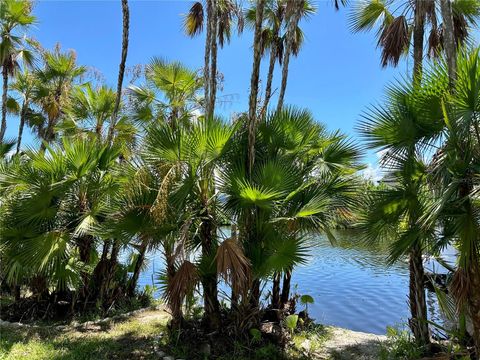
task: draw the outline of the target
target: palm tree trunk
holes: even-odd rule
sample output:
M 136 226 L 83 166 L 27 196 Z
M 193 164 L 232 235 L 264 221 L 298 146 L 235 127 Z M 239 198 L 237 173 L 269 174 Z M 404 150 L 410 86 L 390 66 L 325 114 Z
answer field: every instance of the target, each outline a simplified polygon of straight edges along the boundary
M 211 33 L 212 11 L 212 0 L 206 0 L 206 19 L 207 23 L 206 28 L 205 53 L 204 56 L 204 89 L 205 93 L 204 98 L 205 106 L 205 116 L 208 118 L 210 115 L 209 105 L 210 93 L 209 85 L 210 83 L 210 64 L 211 42 Z
M 413 78 L 416 83 L 421 81 L 423 65 L 423 50 L 424 42 L 425 20 L 425 11 L 424 6 L 425 0 L 416 0 L 415 5 L 414 23 L 413 38 L 413 58 L 414 62 L 413 73 Z
M 8 83 L 8 71 L 6 66 L 4 65 L 2 69 L 3 84 L 2 103 L 2 115 L 0 131 L 0 142 L 3 142 L 7 126 L 6 120 L 7 106 Z
M 419 245 L 415 244 L 410 253 L 409 266 L 410 273 L 409 292 L 409 302 L 411 313 L 411 317 L 409 321 L 409 324 L 417 342 L 422 346 L 430 344 L 430 339 L 427 320 L 427 310 L 424 283 L 424 270 L 423 265 L 422 252 Z
M 451 4 L 450 0 L 440 0 L 440 5 L 443 21 L 443 25 L 445 30 L 444 41 L 443 43 L 446 54 L 448 69 L 449 77 L 451 85 L 453 85 L 455 81 L 456 77 L 456 44 L 454 32 L 454 25 Z
M 216 270 L 216 268 L 206 274 L 202 275 L 201 280 L 203 289 L 203 293 L 205 313 L 205 319 L 208 328 L 214 330 L 218 328 L 220 324 L 220 305 L 218 299 L 218 280 Z M 205 209 L 205 219 L 202 224 L 200 232 L 201 236 L 202 256 L 209 257 L 216 252 L 215 247 L 214 238 L 216 230 L 212 220 L 213 216 L 209 213 L 208 206 L 208 198 L 206 195 L 203 200 L 203 204 Z
M 217 85 L 217 76 L 216 78 L 217 70 L 217 54 L 218 46 L 217 42 L 218 20 L 218 9 L 217 0 L 212 0 L 212 9 L 211 32 L 211 65 L 209 81 L 210 81 L 209 87 L 210 91 L 209 98 L 209 117 L 213 117 L 214 115 L 216 95 Z
M 276 49 L 275 45 L 272 45 L 270 52 L 269 66 L 268 70 L 266 87 L 265 94 L 265 99 L 264 108 L 267 109 L 268 105 L 271 95 L 273 76 L 275 66 L 276 58 Z M 275 39 L 278 35 L 278 31 L 275 31 L 277 32 L 273 35 Z
M 26 112 L 28 108 L 28 102 L 26 101 L 25 100 L 22 106 L 22 109 L 20 117 L 19 130 L 17 140 L 16 150 L 16 154 L 18 154 L 20 151 L 23 134 L 24 126 L 25 122 Z
M 284 275 L 283 282 L 283 286 L 280 301 L 280 308 L 284 308 L 287 303 L 289 300 L 290 295 L 291 279 L 291 271 L 286 271 Z
M 277 107 L 277 113 L 282 109 L 284 103 L 284 99 L 287 83 L 289 67 L 289 63 L 292 47 L 292 45 L 296 35 L 296 29 L 300 20 L 302 8 L 304 7 L 304 0 L 298 0 L 292 5 L 293 9 L 293 12 L 290 17 L 287 33 L 286 46 L 284 54 L 283 62 L 282 67 L 282 79 L 279 97 Z
M 470 286 L 471 290 L 468 299 L 468 305 L 470 309 L 470 314 L 472 322 L 473 328 L 473 334 L 476 356 L 477 359 L 480 359 L 480 267 L 478 263 L 469 265 L 469 276 L 471 284 Z
M 277 309 L 281 308 L 280 307 L 280 275 L 282 275 L 278 272 L 275 272 L 273 276 L 272 296 L 272 300 L 271 304 L 272 308 Z
M 254 48 L 253 65 L 250 86 L 249 106 L 248 121 L 249 121 L 248 128 L 248 173 L 251 174 L 252 169 L 254 162 L 255 137 L 257 102 L 259 83 L 262 44 L 261 39 L 263 15 L 265 4 L 265 0 L 257 0 L 254 40 Z
M 134 271 L 131 278 L 127 292 L 128 296 L 132 297 L 134 296 L 140 272 L 143 265 L 147 248 L 148 243 L 147 239 L 143 240 L 140 246 L 139 253 L 138 257 L 136 261 Z
M 129 13 L 128 0 L 122 0 L 123 27 L 122 42 L 122 46 L 121 61 L 119 66 L 119 70 L 117 84 L 117 89 L 115 105 L 112 115 L 107 140 L 107 142 L 111 143 L 113 139 L 114 132 L 120 104 L 123 82 L 125 70 L 126 60 L 128 51 L 129 29 Z

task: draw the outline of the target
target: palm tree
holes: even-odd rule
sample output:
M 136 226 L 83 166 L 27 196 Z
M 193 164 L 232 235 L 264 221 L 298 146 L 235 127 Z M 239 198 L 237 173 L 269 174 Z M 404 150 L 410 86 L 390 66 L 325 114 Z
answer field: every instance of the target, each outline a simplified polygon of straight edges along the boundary
M 107 141 L 112 142 L 114 134 L 118 113 L 120 105 L 122 90 L 122 86 L 124 77 L 126 61 L 128 50 L 129 26 L 129 13 L 128 0 L 122 0 L 122 13 L 123 17 L 122 26 L 123 30 L 122 39 L 122 46 L 121 59 L 119 69 L 117 84 L 117 88 L 115 104 L 112 115 L 110 123 L 109 131 Z
M 80 121 L 86 125 L 80 130 L 89 132 L 95 135 L 98 139 L 102 138 L 104 125 L 112 116 L 115 107 L 116 97 L 116 93 L 110 88 L 104 85 L 94 89 L 89 82 L 85 86 L 77 87 L 72 90 L 71 97 L 66 112 L 68 116 L 63 122 L 70 121 L 73 123 L 75 130 L 77 130 L 76 121 Z
M 96 233 L 96 227 L 104 221 L 110 207 L 109 203 L 120 187 L 111 172 L 116 165 L 119 150 L 99 145 L 95 142 L 81 140 L 69 141 L 65 138 L 62 145 L 49 147 L 47 157 L 42 150 L 28 151 L 22 161 L 18 161 L 7 168 L 2 179 L 3 196 L 1 208 L 2 218 L 2 256 L 5 260 L 7 279 L 8 283 L 17 284 L 23 279 L 32 281 L 40 278 L 44 280 L 41 287 L 36 286 L 36 293 L 46 294 L 50 288 L 54 291 L 87 288 L 91 269 L 95 264 L 96 242 L 100 240 Z
M 55 139 L 55 128 L 67 110 L 70 102 L 73 88 L 79 80 L 80 76 L 85 73 L 86 67 L 76 65 L 76 55 L 72 52 L 62 53 L 58 47 L 52 52 L 44 51 L 43 56 L 45 62 L 44 67 L 35 71 L 34 75 L 37 80 L 33 95 L 33 100 L 45 116 L 45 122 L 35 123 L 34 128 L 43 142 L 40 149 L 45 149 L 47 144 Z
M 287 0 L 285 14 L 287 26 L 287 31 L 285 35 L 286 39 L 283 56 L 282 69 L 282 78 L 278 102 L 277 107 L 277 111 L 280 111 L 283 106 L 285 93 L 287 84 L 289 66 L 290 56 L 292 54 L 298 54 L 299 48 L 301 41 L 302 34 L 299 30 L 298 26 L 302 18 L 306 18 L 314 13 L 315 9 L 308 1 L 304 0 L 297 1 L 293 0 Z M 338 1 L 334 1 L 337 8 L 338 6 Z
M 386 103 L 371 108 L 364 114 L 360 129 L 370 148 L 385 151 L 380 162 L 387 172 L 387 187 L 373 192 L 362 226 L 367 239 L 372 241 L 389 239 L 396 239 L 391 248 L 390 260 L 394 261 L 403 255 L 409 254 L 410 273 L 409 300 L 411 313 L 410 326 L 417 342 L 424 346 L 430 343 L 427 318 L 425 292 L 423 283 L 424 273 L 422 255 L 434 238 L 434 227 L 420 228 L 419 221 L 427 212 L 430 195 L 426 183 L 426 166 L 422 158 L 423 152 L 428 145 L 438 137 L 442 130 L 442 125 L 437 117 L 439 113 L 427 113 L 423 108 L 433 97 L 416 92 L 417 84 L 401 83 L 388 88 Z
M 219 326 L 220 319 L 217 283 L 218 283 L 218 274 L 215 262 L 219 241 L 217 234 L 216 210 L 219 206 L 214 173 L 220 165 L 223 155 L 227 151 L 236 128 L 227 124 L 220 120 L 210 118 L 194 123 L 187 127 L 181 126 L 174 128 L 165 123 L 156 125 L 147 134 L 145 149 L 145 160 L 155 168 L 167 168 L 167 176 L 173 177 L 175 186 L 170 188 L 174 213 L 185 214 L 180 219 L 178 227 L 181 231 L 184 244 L 182 248 L 193 257 L 195 248 L 199 250 L 200 256 L 197 260 L 184 259 L 178 267 L 174 277 L 168 282 L 167 297 L 170 303 L 178 303 L 174 308 L 179 308 L 189 289 L 194 288 L 197 280 L 202 283 L 206 325 L 213 329 Z M 167 212 L 166 206 L 159 206 L 167 194 L 162 194 L 163 186 L 159 190 L 159 203 L 156 210 L 164 216 Z
M 15 113 L 19 115 L 20 120 L 16 146 L 16 153 L 17 155 L 20 151 L 25 123 L 34 114 L 30 106 L 35 85 L 35 79 L 32 73 L 25 69 L 21 72 L 17 72 L 14 83 L 10 84 L 10 89 L 20 96 L 21 100 L 18 102 L 13 98 L 10 97 L 8 107 L 13 106 Z
M 388 2 L 381 0 L 360 1 L 354 6 L 350 18 L 350 26 L 353 32 L 368 31 L 378 27 L 377 35 L 378 39 L 378 45 L 382 50 L 381 62 L 383 67 L 389 64 L 397 66 L 402 56 L 407 55 L 411 45 L 410 40 L 413 34 L 413 77 L 421 78 L 422 64 L 424 53 L 425 34 L 428 33 L 428 54 L 436 57 L 444 46 L 450 54 L 452 51 L 452 33 L 457 45 L 464 42 L 467 38 L 469 26 L 475 25 L 480 10 L 477 0 L 454 1 L 451 5 L 454 19 L 454 29 L 450 29 L 451 25 L 449 15 L 445 13 L 445 8 L 443 0 L 439 0 L 443 18 L 443 24 L 439 26 L 439 17 L 435 0 L 417 0 L 409 2 L 396 1 Z
M 289 299 L 291 271 L 299 263 L 303 262 L 308 253 L 308 236 L 318 231 L 330 235 L 337 216 L 351 204 L 351 196 L 355 193 L 351 177 L 356 167 L 357 149 L 341 135 L 337 133 L 330 134 L 320 125 L 314 121 L 312 115 L 307 110 L 285 109 L 279 113 L 272 113 L 260 121 L 257 130 L 256 155 L 250 176 L 247 165 L 238 154 L 245 154 L 249 151 L 247 145 L 248 129 L 238 138 L 238 142 L 225 162 L 225 171 L 221 173 L 222 182 L 221 191 L 226 194 L 226 210 L 230 218 L 235 219 L 242 232 L 240 237 L 245 253 L 251 264 L 252 280 L 250 300 L 257 307 L 260 297 L 259 282 L 273 275 L 276 279 L 274 283 L 274 303 L 282 301 L 274 306 L 286 305 Z M 279 278 L 280 273 L 286 273 L 283 289 L 283 299 L 280 299 Z M 245 228 L 245 217 L 250 217 L 249 228 Z
M 217 84 L 217 48 L 219 44 L 222 49 L 226 41 L 229 44 L 231 37 L 231 29 L 234 22 L 237 24 L 237 29 L 240 34 L 243 30 L 243 15 L 240 6 L 233 0 L 206 0 L 205 4 L 201 2 L 195 2 L 184 20 L 184 28 L 187 35 L 191 37 L 198 35 L 203 31 L 204 24 L 206 21 L 206 33 L 204 63 L 205 111 L 205 116 L 209 117 L 213 116 L 215 107 Z
M 160 122 L 167 122 L 174 127 L 178 126 L 179 122 L 183 122 L 188 123 L 199 108 L 201 101 L 198 94 L 204 83 L 197 73 L 189 69 L 178 62 L 169 62 L 160 58 L 154 57 L 145 68 L 145 84 L 140 86 L 130 85 L 129 90 L 132 97 L 134 110 L 133 115 L 134 120 L 148 126 Z
M 448 64 L 428 73 L 425 83 L 425 91 L 437 95 L 429 104 L 427 116 L 435 116 L 441 123 L 445 138 L 432 161 L 432 179 L 434 186 L 438 188 L 437 199 L 423 218 L 426 227 L 439 224 L 443 237 L 452 242 L 458 250 L 458 260 L 451 286 L 451 290 L 455 298 L 459 309 L 467 308 L 474 330 L 473 334 L 477 357 L 480 353 L 480 235 L 478 187 L 478 172 L 480 149 L 480 123 L 477 114 L 480 109 L 477 101 L 479 93 L 477 86 L 480 78 L 480 51 L 477 47 L 474 51 L 460 53 L 457 59 L 456 81 L 452 92 Z
M 266 21 L 263 27 L 261 39 L 262 49 L 262 54 L 264 54 L 268 48 L 270 49 L 269 58 L 269 66 L 267 75 L 267 79 L 265 91 L 265 99 L 263 107 L 266 109 L 268 107 L 268 103 L 271 97 L 273 76 L 276 60 L 281 64 L 284 44 L 284 38 L 281 33 L 285 12 L 285 0 L 271 0 L 266 2 L 263 19 Z M 253 28 L 255 28 L 256 18 L 256 6 L 248 9 L 245 17 L 248 24 L 251 24 Z
M 255 130 L 257 118 L 257 106 L 259 82 L 260 68 L 262 48 L 262 30 L 263 14 L 266 1 L 264 0 L 259 0 L 257 3 L 255 13 L 256 17 L 255 18 L 254 44 L 253 65 L 250 84 L 249 109 L 248 114 L 248 173 L 251 174 L 252 168 L 254 163 L 255 147 Z
M 17 34 L 17 29 L 26 28 L 35 22 L 35 17 L 31 15 L 32 3 L 28 0 L 7 0 L 0 2 L 0 22 L 1 26 L 0 61 L 2 69 L 3 86 L 2 101 L 2 115 L 0 131 L 0 142 L 3 140 L 7 126 L 6 120 L 8 84 L 9 76 L 13 76 L 19 65 L 17 60 L 22 59 L 26 65 L 30 65 L 33 61 L 33 56 L 31 52 L 26 49 L 25 38 Z

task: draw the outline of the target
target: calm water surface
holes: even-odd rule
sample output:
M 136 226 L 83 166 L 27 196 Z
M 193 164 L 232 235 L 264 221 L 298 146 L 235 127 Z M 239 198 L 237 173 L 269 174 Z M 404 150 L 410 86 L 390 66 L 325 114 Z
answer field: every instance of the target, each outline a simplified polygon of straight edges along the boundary
M 320 323 L 338 326 L 354 330 L 379 334 L 385 334 L 387 325 L 399 325 L 406 324 L 409 314 L 407 299 L 408 291 L 408 263 L 401 261 L 389 267 L 386 263 L 386 250 L 378 247 L 361 247 L 354 232 L 342 232 L 336 234 L 337 240 L 336 246 L 332 246 L 325 236 L 314 237 L 311 255 L 307 264 L 297 267 L 293 272 L 292 285 L 297 284 L 293 290 L 300 294 L 309 294 L 315 299 L 315 303 L 309 306 L 310 315 Z M 152 284 L 152 276 L 163 267 L 163 261 L 160 254 L 152 254 L 148 266 L 139 279 L 139 286 L 142 287 L 147 284 Z M 427 292 L 430 319 L 436 322 L 440 321 L 434 294 Z M 266 284 L 266 289 L 270 288 L 270 284 Z

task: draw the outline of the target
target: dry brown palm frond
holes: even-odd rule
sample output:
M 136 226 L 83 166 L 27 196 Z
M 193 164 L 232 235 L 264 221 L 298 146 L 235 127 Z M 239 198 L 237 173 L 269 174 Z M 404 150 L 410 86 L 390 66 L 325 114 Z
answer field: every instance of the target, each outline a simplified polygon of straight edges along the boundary
M 454 12 L 453 15 L 454 35 L 457 46 L 463 44 L 466 39 L 467 39 L 468 35 L 468 25 L 464 17 L 456 12 Z
M 217 250 L 215 258 L 217 266 L 217 271 L 224 280 L 231 285 L 234 293 L 241 294 L 245 290 L 250 278 L 250 263 L 244 254 L 243 250 L 238 243 L 238 242 L 231 238 L 229 238 L 221 243 Z
M 176 309 L 181 309 L 183 301 L 187 295 L 192 293 L 199 280 L 199 276 L 196 268 L 194 264 L 188 261 L 184 261 L 179 267 L 173 277 L 169 282 L 167 286 L 167 290 L 165 296 L 166 299 L 173 312 Z
M 397 66 L 401 56 L 409 46 L 409 32 L 407 22 L 405 16 L 402 15 L 397 17 L 388 25 L 384 28 L 379 39 L 378 44 L 382 49 L 381 63 L 384 68 L 390 63 L 394 66 Z
M 431 58 L 435 58 L 440 56 L 443 45 L 442 41 L 443 39 L 441 32 L 441 30 L 432 27 L 428 40 L 428 56 Z
M 186 34 L 193 37 L 201 33 L 203 29 L 204 13 L 203 6 L 201 2 L 195 2 L 190 9 L 188 14 L 184 17 L 184 27 Z
M 284 38 L 282 37 L 278 37 L 276 40 L 277 44 L 276 45 L 276 53 L 277 59 L 280 65 L 282 65 L 284 50 Z
M 261 35 L 261 52 L 262 56 L 264 56 L 268 48 L 273 45 L 272 40 L 273 42 L 272 35 L 270 29 L 266 28 L 262 30 Z
M 467 272 L 465 269 L 458 267 L 452 279 L 451 286 L 451 290 L 457 304 L 457 308 L 461 308 L 465 304 L 468 299 L 470 286 L 470 280 Z
M 225 42 L 230 43 L 231 33 L 232 13 L 230 4 L 222 7 L 218 10 L 218 37 L 220 48 L 224 46 Z

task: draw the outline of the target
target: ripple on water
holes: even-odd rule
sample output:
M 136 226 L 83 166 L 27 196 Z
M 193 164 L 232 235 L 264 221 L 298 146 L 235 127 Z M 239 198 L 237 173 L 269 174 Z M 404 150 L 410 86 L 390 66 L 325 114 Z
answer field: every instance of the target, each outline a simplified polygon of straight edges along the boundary
M 309 294 L 315 299 L 315 303 L 309 306 L 309 312 L 317 321 L 327 324 L 348 328 L 353 330 L 380 334 L 384 334 L 387 326 L 406 323 L 409 313 L 407 301 L 408 287 L 408 267 L 406 263 L 400 261 L 392 266 L 386 266 L 386 252 L 378 248 L 366 247 L 355 242 L 355 235 L 349 232 L 340 236 L 338 246 L 333 247 L 325 237 L 319 236 L 314 238 L 311 255 L 305 265 L 297 267 L 293 274 L 292 283 L 298 285 L 294 291 L 300 294 Z M 154 254 L 153 259 L 138 281 L 141 287 L 152 282 L 152 273 L 163 268 L 163 261 L 160 254 Z M 436 301 L 429 301 L 430 311 L 434 319 L 439 319 L 438 313 L 435 308 Z

